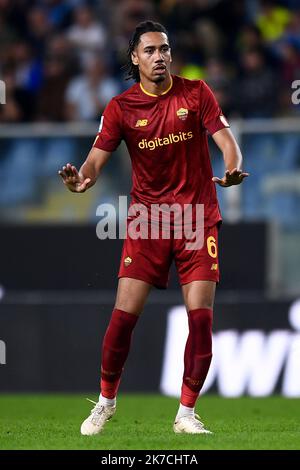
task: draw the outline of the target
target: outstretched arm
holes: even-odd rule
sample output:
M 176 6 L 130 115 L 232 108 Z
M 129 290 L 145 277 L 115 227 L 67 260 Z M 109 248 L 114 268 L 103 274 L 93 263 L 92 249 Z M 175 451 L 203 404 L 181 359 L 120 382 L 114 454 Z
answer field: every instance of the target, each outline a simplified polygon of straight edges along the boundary
M 62 168 L 58 173 L 62 178 L 63 182 L 71 192 L 82 193 L 94 185 L 103 167 L 109 159 L 111 152 L 106 151 L 93 147 L 90 151 L 86 160 L 78 172 L 75 166 L 74 166 L 69 163 Z
M 241 152 L 237 143 L 230 129 L 228 128 L 224 128 L 214 133 L 212 136 L 214 140 L 220 149 L 222 151 L 226 170 L 223 178 L 213 177 L 212 180 L 213 181 L 221 186 L 226 187 L 239 184 L 243 181 L 243 179 L 249 176 L 249 174 L 242 171 L 242 157 Z

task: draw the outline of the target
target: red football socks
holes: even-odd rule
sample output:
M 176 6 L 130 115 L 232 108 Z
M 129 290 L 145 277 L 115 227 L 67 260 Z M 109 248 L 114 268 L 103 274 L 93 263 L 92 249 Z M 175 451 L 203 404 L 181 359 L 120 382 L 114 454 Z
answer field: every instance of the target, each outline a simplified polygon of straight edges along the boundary
M 197 399 L 206 377 L 210 366 L 212 355 L 212 321 L 213 313 L 211 309 L 206 309 L 202 308 L 189 311 L 188 317 L 189 325 L 189 333 L 185 349 L 184 358 L 184 371 L 182 388 L 181 393 L 181 402 L 183 406 L 194 407 Z
M 120 382 L 122 371 L 129 352 L 132 334 L 134 328 L 138 319 L 138 315 L 131 314 L 119 309 L 114 309 L 103 342 L 102 353 L 101 376 L 101 394 L 106 398 L 112 399 L 116 396 Z

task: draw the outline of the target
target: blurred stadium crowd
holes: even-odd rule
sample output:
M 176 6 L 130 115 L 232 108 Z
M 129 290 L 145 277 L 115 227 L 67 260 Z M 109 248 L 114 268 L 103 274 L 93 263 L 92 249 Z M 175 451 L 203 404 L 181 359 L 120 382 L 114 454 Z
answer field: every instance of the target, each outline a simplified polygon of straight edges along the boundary
M 128 192 L 130 179 L 127 154 L 122 146 L 102 178 L 100 187 L 72 205 L 57 177 L 57 168 L 69 161 L 80 166 L 92 143 L 102 111 L 109 99 L 133 84 L 125 79 L 122 67 L 126 61 L 126 52 L 131 34 L 139 22 L 149 18 L 162 22 L 168 29 L 173 52 L 172 72 L 189 78 L 206 80 L 213 89 L 225 115 L 233 122 L 239 118 L 247 122 L 256 118 L 298 117 L 300 108 L 292 103 L 292 82 L 300 77 L 300 6 L 297 0 L 21 0 L 0 0 L 0 79 L 6 84 L 6 105 L 0 105 L 0 177 L 3 183 L 0 195 L 0 210 L 2 219 L 46 220 L 95 220 L 95 211 L 99 202 L 115 202 L 118 195 Z M 240 203 L 242 216 L 245 220 L 262 219 L 276 219 L 287 227 L 299 225 L 295 213 L 300 207 L 299 177 L 300 171 L 300 133 L 290 132 L 288 127 L 286 132 L 274 133 L 270 130 L 263 133 L 238 135 L 245 158 L 245 166 L 252 176 L 243 187 Z M 90 123 L 90 133 L 81 138 L 77 134 L 57 136 L 50 123 L 69 124 L 73 122 Z M 46 123 L 48 131 L 42 136 L 34 132 L 34 126 L 20 133 L 20 125 L 25 124 Z M 212 148 L 214 174 L 223 175 L 223 161 Z M 227 192 L 219 190 L 219 197 L 225 220 L 228 215 Z M 13 131 L 9 138 L 6 127 L 1 126 L 11 124 Z M 291 173 L 295 179 L 290 182 Z
M 300 109 L 291 103 L 291 83 L 300 77 L 300 3 L 296 0 L 273 1 L 269 0 L 91 0 L 0 0 L 0 78 L 6 83 L 7 105 L 0 108 L 0 122 L 5 123 L 41 121 L 99 120 L 99 115 L 110 98 L 132 84 L 124 82 L 121 68 L 126 60 L 125 54 L 130 36 L 137 23 L 148 18 L 162 22 L 168 28 L 174 57 L 173 72 L 189 78 L 204 78 L 214 90 L 225 114 L 229 117 L 238 116 L 248 118 L 294 115 Z
M 96 134 L 101 113 L 111 97 L 131 86 L 132 82 L 124 80 L 123 66 L 130 37 L 138 22 L 153 18 L 168 28 L 173 54 L 172 72 L 191 79 L 204 79 L 212 88 L 241 146 L 244 158 L 244 169 L 252 175 L 240 188 L 217 189 L 224 221 L 272 221 L 280 230 L 278 252 L 281 258 L 278 263 L 282 284 L 299 291 L 300 191 L 300 106 L 292 103 L 292 82 L 300 79 L 300 0 L 19 0 L 0 0 L 0 78 L 6 87 L 6 104 L 0 104 L 0 216 L 3 223 L 82 223 L 99 221 L 95 211 L 100 203 L 107 202 L 117 205 L 119 194 L 128 194 L 130 187 L 130 163 L 125 146 L 121 145 L 106 167 L 99 184 L 79 198 L 67 192 L 57 175 L 58 168 L 70 161 L 79 167 L 87 155 Z M 211 151 L 214 175 L 222 176 L 224 171 L 223 159 L 213 145 Z

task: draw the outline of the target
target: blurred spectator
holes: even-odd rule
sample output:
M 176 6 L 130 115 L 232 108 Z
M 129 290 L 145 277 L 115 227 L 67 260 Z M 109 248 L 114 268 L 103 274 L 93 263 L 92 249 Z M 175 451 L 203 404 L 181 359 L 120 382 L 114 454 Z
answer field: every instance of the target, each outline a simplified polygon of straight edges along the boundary
M 91 9 L 86 6 L 80 6 L 74 11 L 75 24 L 71 26 L 67 32 L 67 36 L 79 55 L 80 60 L 83 66 L 85 65 L 92 55 L 96 52 L 100 53 L 101 50 L 103 50 L 106 43 L 106 31 L 99 21 L 95 21 L 94 15 Z
M 172 73 L 174 73 L 176 75 L 180 75 L 182 72 L 183 67 L 185 66 L 186 62 L 183 55 L 178 51 L 173 51 L 172 49 Z
M 16 34 L 20 37 L 25 38 L 28 30 L 27 25 L 26 18 L 29 6 L 28 4 L 28 0 L 0 0 L 0 16 L 3 16 L 5 19 L 8 27 L 12 28 Z
M 49 21 L 54 28 L 60 29 L 69 25 L 71 12 L 71 6 L 68 1 L 62 0 L 42 0 L 42 2 L 47 8 L 47 13 Z
M 239 50 L 247 50 L 257 48 L 263 48 L 263 40 L 262 35 L 258 27 L 252 24 L 247 24 L 241 28 L 240 32 L 238 36 L 237 46 Z
M 298 49 L 291 43 L 286 42 L 281 45 L 280 50 L 281 58 L 282 62 L 281 69 L 281 76 L 286 85 L 290 87 L 293 81 L 300 78 L 300 55 Z
M 299 0 L 86 0 L 0 0 L 0 79 L 4 79 L 2 74 L 9 69 L 9 81 L 14 73 L 11 95 L 20 109 L 17 120 L 44 119 L 62 120 L 62 105 L 60 110 L 52 103 L 64 102 L 63 96 L 69 96 L 67 111 L 68 119 L 74 119 L 73 113 L 69 113 L 71 103 L 76 103 L 75 119 L 94 119 L 112 94 L 132 84 L 121 80 L 121 67 L 126 61 L 128 42 L 137 23 L 148 18 L 162 22 L 169 31 L 174 61 L 172 71 L 191 79 L 205 79 L 210 83 L 222 105 L 229 113 L 236 112 L 243 116 L 266 116 L 296 112 L 290 108 L 290 82 L 299 77 L 300 33 L 300 13 Z M 102 89 L 96 93 L 98 101 L 96 112 L 90 98 L 85 106 L 78 93 L 84 86 L 86 95 L 95 94 L 98 73 Z M 110 73 L 92 72 L 95 55 L 109 65 Z M 273 90 L 276 81 L 282 85 L 278 99 L 274 99 Z M 274 70 L 280 80 L 270 78 Z M 241 67 L 238 58 L 243 57 Z
M 69 120 L 98 120 L 100 115 L 108 101 L 119 92 L 118 83 L 108 75 L 108 71 L 105 64 L 100 58 L 94 57 L 94 59 L 90 61 L 83 75 L 80 76 L 73 79 L 69 85 L 66 92 L 66 115 Z
M 291 87 L 294 80 L 298 80 L 300 76 L 300 55 L 298 49 L 294 45 L 287 42 L 283 42 L 280 46 L 278 50 L 281 60 L 280 90 L 279 101 L 279 111 L 281 115 L 293 115 L 298 114 L 299 116 L 300 109 L 292 103 L 291 96 Z
M 214 54 L 221 48 L 226 57 L 231 57 L 234 52 L 232 45 L 236 38 L 237 33 L 244 23 L 245 12 L 244 11 L 244 2 L 239 0 L 178 0 L 172 1 L 164 0 L 161 10 L 163 15 L 163 20 L 171 34 L 172 42 L 184 50 L 186 56 L 190 61 L 193 54 L 193 61 L 200 51 L 199 63 L 202 53 L 207 58 L 209 55 Z
M 2 75 L 3 79 L 5 83 L 6 91 L 6 105 L 0 105 L 0 122 L 15 122 L 20 119 L 22 114 L 21 109 L 16 96 L 16 88 L 14 74 L 11 70 L 6 70 Z
M 32 95 L 29 91 L 24 89 L 17 86 L 14 69 L 11 67 L 7 67 L 4 71 L 2 75 L 6 88 L 6 105 L 0 105 L 0 122 L 8 123 L 12 123 L 22 121 L 28 121 L 32 119 L 34 114 L 34 102 L 32 99 Z
M 41 7 L 35 7 L 30 9 L 27 16 L 28 22 L 28 30 L 27 35 L 28 39 L 32 46 L 38 58 L 42 58 L 45 52 L 47 42 L 50 38 L 53 30 L 48 17 L 45 9 Z
M 68 120 L 97 121 L 108 101 L 124 87 L 133 83 L 120 81 L 121 67 L 125 62 L 128 42 L 138 22 L 150 19 L 163 23 L 169 31 L 173 57 L 172 72 L 193 79 L 204 79 L 212 89 L 225 115 L 231 118 L 238 116 L 249 118 L 279 116 L 300 116 L 300 106 L 292 103 L 292 81 L 300 79 L 300 0 L 32 0 L 0 0 L 0 78 L 6 84 L 6 105 L 0 105 L 0 123 L 17 123 L 34 121 L 61 122 Z M 286 181 L 299 167 L 299 135 L 295 132 L 275 134 L 241 134 L 245 164 L 252 177 L 243 189 L 242 206 L 247 218 L 277 214 L 285 224 L 299 220 L 293 216 L 299 207 L 294 194 L 277 192 L 284 171 L 288 171 Z M 90 145 L 90 138 L 82 140 L 56 136 L 46 138 L 34 137 L 7 138 L 2 130 L 0 169 L 3 185 L 0 195 L 2 209 L 10 204 L 36 203 L 41 196 L 41 187 L 49 187 L 42 182 L 51 178 L 56 189 L 56 170 L 67 161 L 79 163 Z M 214 145 L 211 152 L 215 175 L 222 174 L 223 164 Z M 268 194 L 263 193 L 263 180 L 269 172 L 278 173 L 273 181 L 268 182 Z M 113 199 L 118 192 L 109 181 L 104 193 Z M 225 192 L 218 189 L 221 206 L 227 206 Z M 118 182 L 123 178 L 127 180 L 127 173 L 121 173 Z M 15 218 L 16 208 L 12 206 L 11 217 Z M 129 160 L 121 153 L 127 166 Z
M 295 11 L 288 24 L 280 42 L 279 41 L 279 45 L 283 42 L 287 42 L 297 48 L 299 55 L 300 53 L 300 9 L 296 11 Z
M 195 23 L 195 36 L 196 46 L 199 51 L 202 51 L 202 54 L 205 59 L 214 56 L 221 54 L 222 50 L 222 37 L 220 32 L 216 26 L 213 22 L 206 19 L 201 19 Z
M 231 85 L 233 77 L 233 73 L 220 59 L 214 58 L 210 58 L 206 64 L 205 69 L 206 74 L 205 79 L 209 86 L 211 87 L 222 110 L 225 115 L 228 116 L 231 114 L 233 105 L 232 100 L 232 94 Z
M 49 56 L 54 57 L 64 62 L 65 66 L 69 73 L 69 77 L 70 77 L 78 73 L 80 69 L 77 56 L 70 42 L 63 33 L 59 33 L 52 36 L 51 39 L 47 45 L 47 49 L 46 54 Z
M 114 13 L 112 20 L 112 26 L 115 35 L 120 37 L 116 40 L 119 42 L 119 38 L 123 38 L 125 41 L 124 45 L 126 49 L 128 46 L 128 42 L 136 26 L 139 22 L 144 21 L 149 18 L 154 19 L 155 15 L 156 17 L 154 6 L 152 1 L 146 0 L 120 0 L 122 1 L 115 2 Z
M 185 63 L 181 69 L 180 70 L 179 75 L 183 77 L 188 79 L 193 80 L 205 79 L 205 72 L 204 67 L 202 67 L 196 64 L 190 63 Z
M 291 14 L 288 9 L 278 5 L 277 6 L 275 0 L 261 0 L 261 10 L 257 18 L 256 23 L 258 27 L 262 34 L 263 38 L 267 41 L 271 42 L 277 40 L 282 36 L 284 32 L 286 27 L 291 19 Z
M 5 18 L 3 14 L 1 14 L 1 9 L 0 12 L 0 72 L 1 70 L 1 63 L 8 60 L 7 54 L 9 53 L 9 47 L 13 42 L 16 38 L 16 35 L 14 31 L 5 20 Z
M 111 33 L 115 51 L 115 59 L 117 63 L 117 67 L 120 68 L 127 61 L 126 52 L 128 47 L 128 43 L 137 24 L 140 22 L 150 18 L 155 21 L 160 19 L 156 16 L 153 2 L 148 0 L 121 0 L 112 2 L 113 6 L 111 6 Z
M 195 28 L 195 22 L 199 19 L 201 6 L 196 0 L 188 0 L 184 1 L 180 0 L 170 2 L 165 1 L 162 9 L 163 15 L 163 21 L 166 26 L 170 36 L 171 43 L 175 51 L 179 46 L 181 51 L 184 55 L 187 63 L 199 64 L 203 62 L 201 44 L 199 48 L 199 42 L 196 37 Z M 198 31 L 200 36 L 199 30 L 201 29 L 200 24 Z
M 277 92 L 274 80 L 274 74 L 271 69 L 267 66 L 265 58 L 263 54 L 260 50 L 255 49 L 253 50 L 245 51 L 242 55 L 242 71 L 241 76 L 236 87 L 236 94 L 235 99 L 236 103 L 236 107 L 242 117 L 249 118 L 259 118 L 272 116 L 276 108 L 276 104 Z
M 38 100 L 37 119 L 43 121 L 63 121 L 65 118 L 65 106 L 64 102 L 66 89 L 69 81 L 69 73 L 65 61 L 57 56 L 49 56 L 45 62 L 44 77 L 44 83 L 38 96 Z
M 16 82 L 19 87 L 24 89 L 34 94 L 40 88 L 42 79 L 42 69 L 41 62 L 35 58 L 33 54 L 29 44 L 23 41 L 18 41 L 13 45 L 11 49 L 12 55 L 12 59 L 15 69 Z

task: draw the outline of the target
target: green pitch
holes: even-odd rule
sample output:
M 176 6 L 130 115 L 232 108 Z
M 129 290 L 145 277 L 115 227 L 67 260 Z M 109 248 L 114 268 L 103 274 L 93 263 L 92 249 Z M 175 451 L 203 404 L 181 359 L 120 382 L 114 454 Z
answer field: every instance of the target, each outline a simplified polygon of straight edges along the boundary
M 118 399 L 118 407 L 116 415 L 107 424 L 102 434 L 91 437 L 81 436 L 79 432 L 81 423 L 89 413 L 91 404 L 85 400 L 85 395 L 0 395 L 0 449 L 105 449 L 109 450 L 142 449 L 165 450 L 178 449 L 300 449 L 300 433 L 299 416 L 300 400 L 276 397 L 261 399 L 246 398 L 236 399 L 228 399 L 206 396 L 200 399 L 197 410 L 208 429 L 213 431 L 214 435 L 175 435 L 172 430 L 172 424 L 177 408 L 177 400 L 155 395 L 121 395 Z M 89 397 L 96 400 L 95 396 Z

